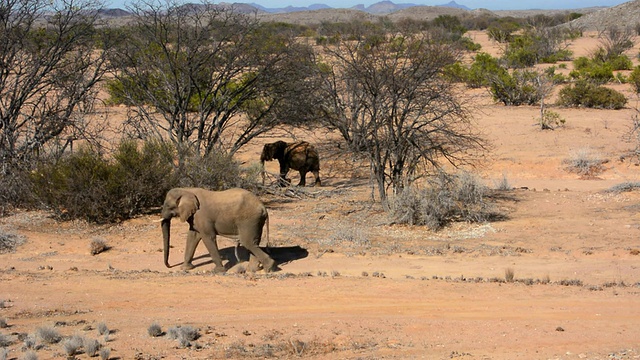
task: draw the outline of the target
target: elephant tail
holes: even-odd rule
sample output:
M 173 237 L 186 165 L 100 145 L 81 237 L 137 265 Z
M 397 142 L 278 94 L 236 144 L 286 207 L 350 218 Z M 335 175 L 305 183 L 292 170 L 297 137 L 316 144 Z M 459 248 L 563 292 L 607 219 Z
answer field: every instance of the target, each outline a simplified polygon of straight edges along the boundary
M 266 216 L 265 225 L 265 230 L 264 232 L 266 241 L 264 247 L 268 249 L 270 247 L 269 232 L 269 217 L 267 212 Z

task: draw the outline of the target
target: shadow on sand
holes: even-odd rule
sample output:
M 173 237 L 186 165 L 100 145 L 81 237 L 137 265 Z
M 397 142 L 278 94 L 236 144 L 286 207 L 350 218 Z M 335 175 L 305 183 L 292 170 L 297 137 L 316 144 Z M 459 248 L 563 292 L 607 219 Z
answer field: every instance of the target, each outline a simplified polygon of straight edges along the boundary
M 307 250 L 299 246 L 290 246 L 288 247 L 271 247 L 267 248 L 261 247 L 261 249 L 268 253 L 275 261 L 277 266 L 305 258 L 309 255 Z M 222 260 L 228 260 L 224 268 L 229 269 L 238 264 L 235 253 L 235 247 L 228 247 L 219 249 Z M 194 262 L 203 259 L 207 259 L 207 261 L 194 263 L 194 267 L 198 268 L 206 265 L 213 264 L 208 254 L 204 254 L 194 258 Z M 249 260 L 249 252 L 244 247 L 240 246 L 238 250 L 238 254 L 241 262 Z M 180 263 L 175 266 L 181 265 Z

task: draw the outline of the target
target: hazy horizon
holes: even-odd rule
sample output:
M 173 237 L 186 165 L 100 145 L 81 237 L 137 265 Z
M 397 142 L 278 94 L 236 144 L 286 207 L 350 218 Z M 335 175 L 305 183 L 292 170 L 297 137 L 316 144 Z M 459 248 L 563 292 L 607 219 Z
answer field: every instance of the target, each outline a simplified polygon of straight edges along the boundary
M 626 0 L 567 0 L 560 2 L 557 0 L 528 0 L 524 1 L 502 0 L 455 0 L 459 5 L 463 5 L 472 9 L 483 8 L 491 10 L 515 10 L 538 9 L 574 9 L 599 6 L 609 7 L 618 5 L 629 1 Z M 283 0 L 272 0 L 268 1 L 264 0 L 233 0 L 229 1 L 214 1 L 214 3 L 219 3 L 223 2 L 232 3 L 255 3 L 267 8 L 284 8 L 288 6 L 305 7 L 315 4 L 323 4 L 335 8 L 349 8 L 359 5 L 369 6 L 383 0 L 364 1 L 354 0 L 315 0 L 305 1 Z M 432 6 L 446 4 L 452 0 L 390 0 L 396 4 L 411 3 L 411 4 Z M 130 0 L 107 0 L 107 8 L 119 8 L 126 9 L 128 4 L 134 2 Z M 198 3 L 200 0 L 183 0 L 184 3 Z

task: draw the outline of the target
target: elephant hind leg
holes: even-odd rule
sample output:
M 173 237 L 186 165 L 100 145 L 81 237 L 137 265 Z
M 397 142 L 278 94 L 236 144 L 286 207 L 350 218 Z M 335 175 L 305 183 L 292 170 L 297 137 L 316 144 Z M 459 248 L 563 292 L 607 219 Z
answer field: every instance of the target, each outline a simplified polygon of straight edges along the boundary
M 315 178 L 315 182 L 314 186 L 321 186 L 321 182 L 319 174 L 319 170 L 313 170 L 312 172 Z
M 255 243 L 251 242 L 252 243 L 245 246 L 251 253 L 250 258 L 250 268 L 252 271 L 257 270 L 257 264 L 255 264 L 255 258 L 262 264 L 263 269 L 267 272 L 271 272 L 277 270 L 276 265 L 274 260 L 267 254 Z
M 303 187 L 306 186 L 306 177 L 307 171 L 300 170 L 299 172 L 300 174 L 300 181 L 298 185 L 299 186 Z

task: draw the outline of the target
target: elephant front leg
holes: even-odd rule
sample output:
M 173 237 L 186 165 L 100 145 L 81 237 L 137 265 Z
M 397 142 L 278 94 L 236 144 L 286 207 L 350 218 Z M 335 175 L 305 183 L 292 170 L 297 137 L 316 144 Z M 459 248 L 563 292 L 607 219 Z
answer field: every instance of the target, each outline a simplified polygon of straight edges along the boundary
M 198 244 L 202 238 L 193 230 L 189 230 L 187 235 L 187 239 L 185 252 L 184 257 L 184 261 L 181 267 L 182 270 L 190 270 L 195 267 L 192 263 L 193 258 Z
M 212 260 L 215 265 L 214 272 L 218 273 L 222 273 L 226 271 L 226 268 L 223 266 L 216 240 L 216 234 L 211 236 L 203 238 L 203 242 L 208 250 Z

